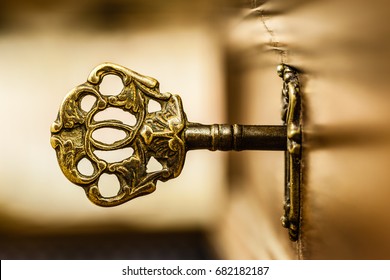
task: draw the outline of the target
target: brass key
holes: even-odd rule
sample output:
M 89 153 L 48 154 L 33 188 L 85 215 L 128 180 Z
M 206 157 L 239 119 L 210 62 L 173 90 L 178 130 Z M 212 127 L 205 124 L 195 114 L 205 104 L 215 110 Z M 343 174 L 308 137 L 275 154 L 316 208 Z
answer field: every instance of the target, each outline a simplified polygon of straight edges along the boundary
M 298 91 L 298 82 L 293 69 L 285 65 L 278 66 L 278 72 L 285 82 L 282 94 L 284 100 L 282 113 L 285 124 L 277 126 L 241 125 L 236 124 L 232 125 L 221 124 L 207 125 L 189 122 L 183 110 L 181 98 L 177 95 L 159 92 L 159 81 L 150 77 L 144 76 L 126 68 L 112 63 L 104 63 L 92 70 L 86 82 L 70 91 L 63 101 L 56 120 L 51 127 L 51 145 L 56 151 L 58 162 L 63 173 L 70 181 L 84 189 L 88 198 L 95 204 L 106 207 L 119 205 L 136 197 L 152 193 L 156 188 L 157 180 L 166 181 L 179 175 L 183 167 L 187 151 L 199 149 L 220 150 L 224 151 L 233 150 L 263 150 L 288 151 L 288 153 L 300 155 L 300 124 L 296 122 L 300 117 L 300 113 L 288 108 Z M 118 108 L 135 117 L 135 124 L 126 124 L 119 120 L 95 120 L 95 115 L 109 108 Z M 102 196 L 99 190 L 99 179 L 102 174 L 114 174 L 119 181 L 120 189 L 116 195 L 109 197 Z M 123 90 L 117 95 L 104 95 L 98 90 L 105 75 L 115 75 L 120 77 L 123 83 Z M 108 162 L 98 157 L 96 151 L 109 151 L 131 147 L 134 153 L 120 162 Z M 93 138 L 93 132 L 103 128 L 109 128 L 124 131 L 125 137 L 112 143 L 107 143 Z M 78 163 L 84 159 L 88 160 L 93 168 L 92 174 L 83 174 L 78 168 Z M 153 157 L 161 164 L 162 170 L 148 172 L 147 167 L 149 160 Z M 92 96 L 96 99 L 90 110 L 84 110 L 80 102 L 87 96 Z M 148 103 L 155 100 L 162 106 L 160 111 L 148 112 Z M 289 192 L 285 207 L 291 208 L 291 196 Z M 291 226 L 285 222 L 286 228 Z M 290 182 L 288 188 L 292 187 Z

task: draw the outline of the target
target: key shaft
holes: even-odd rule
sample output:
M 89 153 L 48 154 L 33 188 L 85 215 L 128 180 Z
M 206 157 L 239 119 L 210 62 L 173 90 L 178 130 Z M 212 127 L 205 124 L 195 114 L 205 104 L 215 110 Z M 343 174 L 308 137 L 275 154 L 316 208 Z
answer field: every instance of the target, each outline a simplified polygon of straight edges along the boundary
M 222 151 L 228 151 L 232 150 L 236 151 L 247 150 L 262 150 L 283 151 L 287 149 L 287 127 L 284 125 L 241 125 L 235 124 L 231 125 L 227 124 L 220 124 L 206 125 L 195 123 L 188 123 L 184 133 L 184 137 L 187 150 L 207 149 L 213 151 L 219 150 Z

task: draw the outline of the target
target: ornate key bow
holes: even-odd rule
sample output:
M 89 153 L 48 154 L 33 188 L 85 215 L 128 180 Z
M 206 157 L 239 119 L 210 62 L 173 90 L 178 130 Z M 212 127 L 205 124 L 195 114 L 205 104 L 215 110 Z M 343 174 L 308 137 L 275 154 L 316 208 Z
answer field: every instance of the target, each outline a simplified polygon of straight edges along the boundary
M 56 151 L 59 164 L 65 176 L 72 182 L 84 188 L 89 199 L 96 204 L 102 206 L 114 206 L 125 202 L 135 197 L 150 193 L 155 190 L 157 180 L 165 181 L 179 175 L 184 164 L 185 150 L 182 133 L 186 120 L 180 97 L 169 93 L 160 93 L 158 80 L 144 76 L 118 65 L 112 64 L 102 64 L 95 68 L 88 78 L 87 82 L 73 89 L 63 100 L 57 119 L 51 127 L 51 144 Z M 136 123 L 131 126 L 116 120 L 95 121 L 94 116 L 98 113 L 110 107 L 115 107 L 135 116 Z M 120 183 L 120 190 L 116 196 L 110 197 L 104 197 L 100 194 L 98 186 L 99 178 L 103 173 L 115 175 Z M 124 86 L 121 92 L 115 96 L 105 96 L 99 92 L 99 85 L 107 74 L 117 75 L 121 78 Z M 104 143 L 93 138 L 93 132 L 102 128 L 113 128 L 125 131 L 126 137 L 111 144 Z M 109 163 L 97 156 L 95 151 L 106 151 L 120 149 L 130 147 L 135 151 L 130 157 L 120 162 Z M 78 164 L 83 158 L 90 161 L 94 169 L 91 175 L 82 174 L 78 169 Z M 81 109 L 81 100 L 89 94 L 97 98 L 89 112 Z M 146 167 L 152 156 L 163 166 L 162 170 L 148 173 Z M 161 106 L 161 110 L 156 112 L 147 112 L 149 100 L 157 101 Z

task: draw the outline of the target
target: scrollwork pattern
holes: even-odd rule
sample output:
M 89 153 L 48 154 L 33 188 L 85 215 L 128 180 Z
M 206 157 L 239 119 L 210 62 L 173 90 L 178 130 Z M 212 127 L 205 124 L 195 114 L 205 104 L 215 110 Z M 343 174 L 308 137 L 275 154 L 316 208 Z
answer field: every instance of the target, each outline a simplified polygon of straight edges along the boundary
M 183 168 L 185 155 L 185 147 L 183 139 L 183 130 L 187 121 L 182 106 L 180 97 L 169 93 L 160 93 L 158 80 L 139 74 L 124 67 L 111 63 L 105 63 L 96 67 L 89 76 L 87 82 L 75 88 L 67 95 L 62 103 L 56 120 L 51 127 L 51 144 L 56 151 L 58 162 L 64 175 L 72 182 L 84 188 L 88 198 L 94 203 L 101 206 L 113 206 L 121 204 L 133 198 L 153 192 L 156 188 L 157 180 L 165 181 L 178 176 Z M 110 107 L 119 108 L 135 117 L 136 123 L 131 125 L 118 120 L 111 120 L 95 121 L 94 116 L 98 113 Z M 119 181 L 120 189 L 116 195 L 109 197 L 102 196 L 99 190 L 99 179 L 102 174 L 114 174 Z M 122 91 L 117 95 L 102 95 L 99 90 L 100 85 L 106 75 L 115 75 L 121 78 L 123 85 Z M 111 128 L 123 131 L 126 136 L 122 139 L 109 144 L 93 138 L 93 132 L 102 128 Z M 126 148 L 132 147 L 133 154 L 119 162 L 108 162 L 98 157 L 96 151 L 109 151 Z M 91 164 L 94 171 L 90 174 L 83 174 L 78 168 L 78 163 L 83 159 L 87 159 Z M 81 106 L 81 100 L 88 95 L 93 96 L 96 100 L 89 111 L 84 111 Z M 152 156 L 163 166 L 160 171 L 148 172 L 147 165 Z M 158 102 L 161 106 L 161 110 L 154 112 L 148 112 L 148 104 L 152 100 Z

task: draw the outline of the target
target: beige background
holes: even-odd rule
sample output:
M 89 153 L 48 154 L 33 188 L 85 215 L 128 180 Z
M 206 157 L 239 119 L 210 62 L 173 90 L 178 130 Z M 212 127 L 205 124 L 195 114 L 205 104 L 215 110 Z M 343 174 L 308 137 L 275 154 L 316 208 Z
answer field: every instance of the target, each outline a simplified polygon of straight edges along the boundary
M 209 23 L 203 23 L 200 19 L 202 12 L 198 9 L 191 18 L 180 18 L 180 6 L 166 14 L 169 7 L 155 11 L 156 18 L 146 19 L 154 13 L 148 13 L 150 2 L 141 5 L 140 11 L 129 9 L 126 18 L 132 15 L 138 19 L 127 22 L 117 10 L 119 21 L 113 26 L 106 26 L 105 21 L 95 23 L 89 12 L 97 4 L 92 1 L 79 4 L 75 2 L 64 2 L 57 5 L 42 1 L 42 6 L 22 3 L 10 3 L 9 23 L 0 35 L 0 46 L 1 76 L 0 91 L 3 105 L 0 114 L 2 125 L 0 173 L 0 214 L 9 218 L 11 222 L 2 226 L 13 228 L 20 226 L 26 231 L 37 230 L 45 232 L 60 228 L 69 230 L 90 225 L 105 227 L 115 224 L 151 230 L 164 230 L 176 228 L 204 228 L 211 224 L 219 214 L 225 197 L 224 154 L 202 152 L 188 154 L 184 171 L 178 179 L 165 183 L 159 183 L 157 191 L 152 195 L 135 200 L 122 206 L 108 209 L 97 207 L 88 201 L 82 189 L 70 183 L 63 175 L 58 166 L 54 150 L 50 147 L 50 125 L 55 120 L 60 103 L 69 90 L 86 81 L 90 71 L 99 64 L 108 61 L 123 65 L 140 73 L 154 77 L 160 81 L 160 89 L 181 95 L 188 119 L 200 122 L 223 122 L 225 118 L 223 91 L 222 66 L 218 35 Z M 146 18 L 142 20 L 142 12 Z

